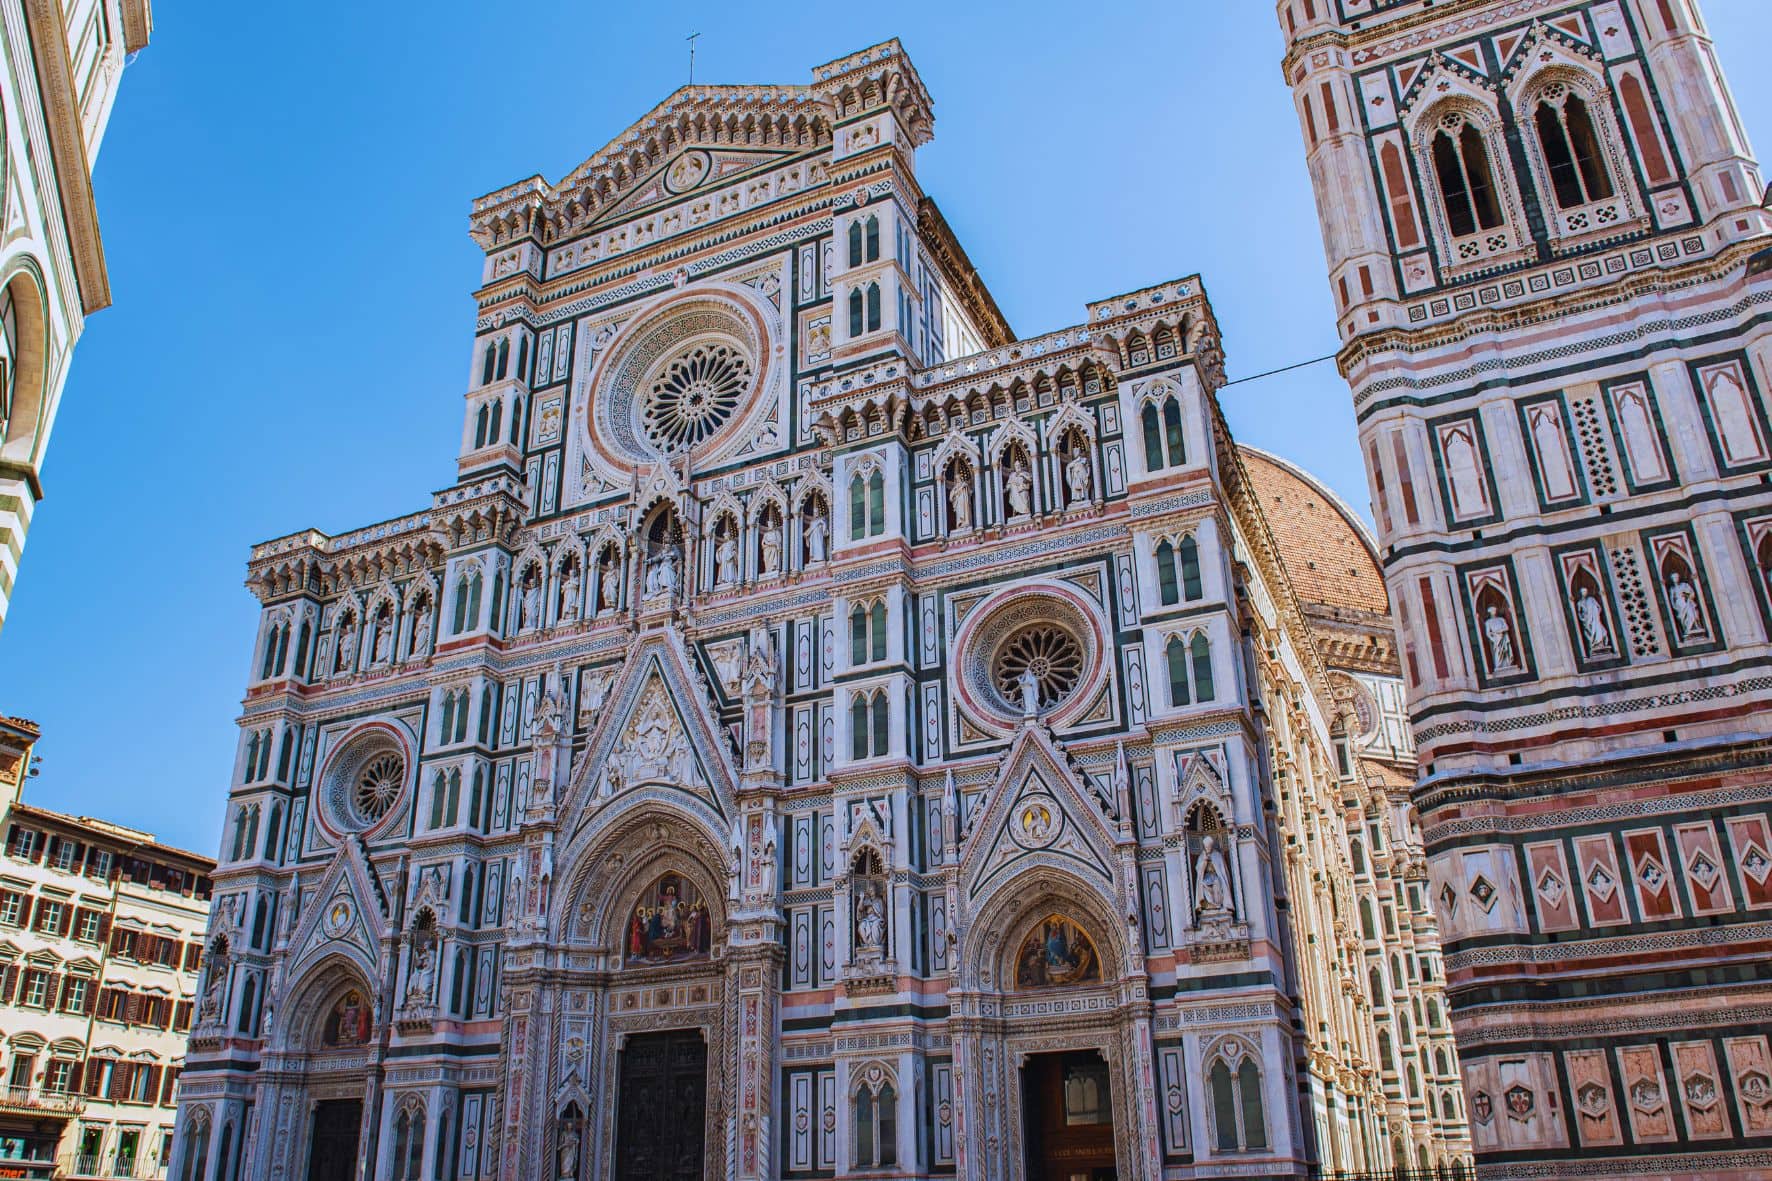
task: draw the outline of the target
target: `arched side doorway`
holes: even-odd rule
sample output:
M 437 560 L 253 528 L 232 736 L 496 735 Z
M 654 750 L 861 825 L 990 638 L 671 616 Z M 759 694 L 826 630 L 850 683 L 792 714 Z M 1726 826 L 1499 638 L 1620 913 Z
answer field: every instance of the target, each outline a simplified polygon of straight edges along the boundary
M 642 787 L 626 803 L 623 823 L 595 840 L 575 861 L 557 918 L 559 956 L 552 969 L 511 980 L 511 989 L 533 986 L 530 1035 L 535 1041 L 535 1067 L 513 1062 L 507 1086 L 514 1100 L 519 1091 L 539 1118 L 524 1121 L 531 1161 L 545 1162 L 534 1175 L 637 1181 L 681 1181 L 724 1175 L 736 1058 L 729 1034 L 726 949 L 729 878 L 718 849 L 701 826 L 666 803 L 646 804 Z
M 999 886 L 981 907 L 962 940 L 960 977 L 951 995 L 960 1174 L 988 1181 L 1071 1181 L 1073 1177 L 1126 1179 L 1159 1177 L 1152 1090 L 1149 992 L 1105 893 L 1062 871 L 1043 868 L 1025 871 Z
M 254 1176 L 278 1176 L 306 1181 L 355 1181 L 362 1156 L 369 1150 L 376 1097 L 366 1080 L 373 1077 L 380 1054 L 376 1032 L 375 996 L 360 965 L 335 956 L 305 973 L 293 988 L 291 1000 L 277 1016 L 276 1028 L 270 1029 L 258 1106 L 273 1122 L 258 1138 Z

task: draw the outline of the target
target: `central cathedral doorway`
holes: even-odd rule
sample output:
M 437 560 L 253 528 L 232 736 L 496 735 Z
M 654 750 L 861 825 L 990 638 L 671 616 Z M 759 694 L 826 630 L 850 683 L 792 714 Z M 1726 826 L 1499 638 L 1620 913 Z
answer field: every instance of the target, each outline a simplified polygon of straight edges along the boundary
M 351 1181 L 356 1176 L 358 1165 L 358 1144 L 362 1113 L 362 1101 L 358 1099 L 321 1100 L 316 1106 L 309 1160 L 308 1181 Z
M 1030 1055 L 1022 1069 L 1023 1115 L 1027 1181 L 1117 1181 L 1112 1099 L 1109 1066 L 1095 1051 Z
M 700 1030 L 690 1030 L 629 1036 L 620 1057 L 614 1181 L 698 1181 L 703 1177 L 704 1119 L 707 1084 L 706 1043 Z

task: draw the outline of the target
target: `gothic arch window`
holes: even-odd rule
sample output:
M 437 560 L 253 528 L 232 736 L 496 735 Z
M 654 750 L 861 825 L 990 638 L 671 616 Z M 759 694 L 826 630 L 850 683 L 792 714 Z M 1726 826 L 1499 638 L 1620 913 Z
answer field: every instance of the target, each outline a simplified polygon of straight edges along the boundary
M 1378 1036 L 1378 1040 L 1380 1059 L 1383 1069 L 1394 1073 L 1396 1069 L 1395 1053 L 1393 1040 L 1389 1031 L 1380 1029 Z
M 1198 544 L 1192 535 L 1182 537 L 1175 550 L 1175 557 L 1179 578 L 1181 598 L 1191 602 L 1201 599 L 1203 594 Z
M 1383 983 L 1382 974 L 1378 966 L 1374 965 L 1369 969 L 1368 976 L 1370 998 L 1375 1006 L 1381 1006 L 1385 1003 L 1386 995 Z
M 867 331 L 871 332 L 879 330 L 882 325 L 881 296 L 881 289 L 878 283 L 869 283 L 866 292 Z
M 859 761 L 872 757 L 883 757 L 888 753 L 889 733 L 889 708 L 886 692 L 877 689 L 870 693 L 852 693 L 850 709 L 852 759 Z
M 245 980 L 241 995 L 236 1028 L 239 1033 L 249 1035 L 253 1032 L 257 991 L 257 978 L 249 974 Z
M 885 533 L 884 475 L 875 467 L 864 472 L 859 470 L 850 481 L 850 533 L 853 541 Z
M 1614 186 L 1605 161 L 1601 136 L 1587 99 L 1564 81 L 1553 81 L 1541 89 L 1533 105 L 1532 121 L 1555 201 L 1559 209 L 1569 209 L 1608 199 L 1614 195 Z
M 421 1173 L 425 1139 L 426 1116 L 421 1101 L 414 1099 L 403 1103 L 395 1120 L 392 1181 L 422 1181 Z
M 1204 631 L 1197 631 L 1185 642 L 1181 636 L 1172 636 L 1164 647 L 1172 707 L 1212 701 L 1216 696 L 1211 654 L 1211 644 Z
M 497 344 L 497 358 L 495 370 L 495 379 L 502 379 L 507 376 L 509 355 L 509 339 L 500 339 Z
M 1167 467 L 1180 466 L 1186 463 L 1185 443 L 1179 400 L 1172 394 L 1146 401 L 1141 413 L 1141 422 L 1147 470 L 1154 472 Z
M 289 626 L 283 622 L 273 625 L 267 636 L 261 670 L 261 680 L 266 680 L 283 672 L 289 639 Z
M 529 337 L 525 334 L 520 337 L 517 371 L 517 376 L 522 379 L 528 379 Z
M 1441 1100 L 1441 1110 L 1442 1118 L 1447 1121 L 1457 1120 L 1457 1110 L 1456 1103 L 1452 1090 L 1442 1091 Z
M 855 1092 L 853 1125 L 855 1131 L 854 1166 L 859 1169 L 888 1168 L 896 1165 L 896 1094 L 891 1082 L 883 1079 L 865 1082 Z
M 489 404 L 483 403 L 479 408 L 475 418 L 476 424 L 474 447 L 478 449 L 486 445 L 490 410 Z
M 1376 926 L 1375 913 L 1372 901 L 1369 897 L 1362 896 L 1359 901 L 1359 907 L 1363 937 L 1370 941 L 1376 941 L 1378 937 Z
M 520 398 L 513 401 L 511 412 L 511 419 L 509 437 L 509 442 L 513 445 L 520 445 L 521 439 L 522 402 Z
M 1187 671 L 1187 652 L 1185 642 L 1178 636 L 1172 636 L 1165 647 L 1170 703 L 1172 707 L 1180 707 L 1191 703 Z
M 186 1134 L 184 1168 L 181 1181 L 203 1181 L 207 1177 L 209 1148 L 211 1127 L 207 1112 L 199 1110 L 191 1121 Z
M 1453 110 L 1442 115 L 1430 141 L 1430 156 L 1450 234 L 1454 239 L 1467 237 L 1484 230 L 1499 228 L 1504 220 L 1488 145 L 1483 132 L 1473 120 L 1461 111 Z
M 480 827 L 480 818 L 485 792 L 485 770 L 483 766 L 476 766 L 473 776 L 467 820 L 468 824 L 473 827 Z
M 299 629 L 293 667 L 294 674 L 299 677 L 306 675 L 308 656 L 312 639 L 312 632 L 310 620 L 304 618 Z
M 490 384 L 495 378 L 495 370 L 497 361 L 498 343 L 494 341 L 487 344 L 484 354 L 481 375 L 481 385 Z
M 865 224 L 865 257 L 868 262 L 877 261 L 880 257 L 880 224 L 877 216 L 869 214 Z
M 460 634 L 478 623 L 481 574 L 477 570 L 470 574 L 465 574 L 457 578 L 455 590 L 455 603 L 452 624 L 453 633 Z
M 503 401 L 495 398 L 490 405 L 490 416 L 487 423 L 486 440 L 487 444 L 496 444 L 499 440 L 502 423 Z
M 1158 571 L 1160 599 L 1163 606 L 1177 605 L 1180 601 L 1180 588 L 1175 559 L 1175 548 L 1169 540 L 1164 539 L 1157 545 L 1155 555 Z
M 887 655 L 887 610 L 884 600 L 877 599 L 869 603 L 857 603 L 850 614 L 851 648 L 851 664 L 856 665 L 885 660 Z
M 1207 1073 L 1216 1148 L 1221 1152 L 1261 1151 L 1267 1148 L 1260 1068 L 1247 1048 L 1233 1039 L 1215 1055 Z
M 1438 1047 L 1435 1051 L 1435 1063 L 1437 1073 L 1443 1077 L 1450 1076 L 1452 1072 L 1449 1057 L 1444 1047 Z
M 855 267 L 863 264 L 863 232 L 861 222 L 857 219 L 849 224 L 847 235 L 848 241 L 848 266 Z
M 850 338 L 858 337 L 864 333 L 865 329 L 864 304 L 864 297 L 860 288 L 851 290 L 848 299 L 849 333 Z
M 277 775 L 279 779 L 287 780 L 291 765 L 293 746 L 293 733 L 287 729 L 282 732 L 278 742 L 278 754 Z
M 265 854 L 270 857 L 274 857 L 278 848 L 282 829 L 283 808 L 281 802 L 274 802 L 271 809 L 265 844 Z

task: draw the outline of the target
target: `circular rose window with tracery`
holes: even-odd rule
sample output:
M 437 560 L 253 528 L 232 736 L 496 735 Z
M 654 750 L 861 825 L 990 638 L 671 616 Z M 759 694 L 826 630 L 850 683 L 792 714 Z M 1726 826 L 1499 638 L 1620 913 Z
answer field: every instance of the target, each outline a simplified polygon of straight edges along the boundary
M 1037 686 L 1040 709 L 1049 709 L 1067 699 L 1075 690 L 1082 677 L 1084 666 L 1084 650 L 1078 639 L 1066 629 L 1049 623 L 1034 623 L 1013 632 L 997 646 L 990 671 L 998 691 L 1008 702 L 1021 702 L 1023 679 L 1030 675 Z
M 752 384 L 753 374 L 749 360 L 732 344 L 718 340 L 698 342 L 668 358 L 648 385 L 643 414 L 646 433 L 663 450 L 675 452 L 694 447 L 720 430 L 732 417 Z
M 399 796 L 404 784 L 405 771 L 403 758 L 392 752 L 376 756 L 358 775 L 353 794 L 353 802 L 360 817 L 371 824 L 385 816 Z
M 376 828 L 400 808 L 406 796 L 409 776 L 407 754 L 389 729 L 374 724 L 351 735 L 326 762 L 321 777 L 316 814 L 333 833 L 363 832 Z
M 1102 717 L 1107 671 L 1103 653 L 1109 651 L 1107 633 L 1092 604 L 1073 587 L 1060 584 L 1031 582 L 1004 588 L 964 608 L 963 620 L 954 637 L 957 670 L 956 699 L 961 710 L 978 725 L 1011 728 L 1028 715 L 1028 697 L 1033 696 L 1033 711 L 1045 724 L 1061 726 Z

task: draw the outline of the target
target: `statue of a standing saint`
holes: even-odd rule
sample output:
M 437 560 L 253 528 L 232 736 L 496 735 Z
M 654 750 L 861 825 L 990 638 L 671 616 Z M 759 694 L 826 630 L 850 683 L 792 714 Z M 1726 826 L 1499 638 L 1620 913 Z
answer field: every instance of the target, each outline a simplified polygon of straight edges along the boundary
M 806 538 L 807 560 L 812 563 L 821 563 L 828 559 L 828 525 L 823 514 L 815 512 L 806 520 Z
M 1031 667 L 1025 667 L 1016 679 L 1021 700 L 1023 718 L 1033 718 L 1038 716 L 1040 702 L 1040 690 L 1039 677 Z
M 1575 610 L 1582 632 L 1584 640 L 1590 654 L 1611 653 L 1614 649 L 1604 611 L 1599 601 L 1584 584 L 1579 590 Z
M 542 603 L 541 577 L 537 574 L 524 588 L 520 608 L 519 631 L 529 631 L 539 627 Z
M 1495 673 L 1517 671 L 1518 665 L 1509 620 L 1500 614 L 1495 606 L 1489 605 L 1482 628 L 1491 652 L 1491 668 Z
M 425 603 L 419 607 L 414 623 L 410 655 L 414 658 L 421 658 L 429 652 L 431 638 L 431 615 L 429 604 Z
M 972 495 L 969 481 L 963 472 L 956 470 L 947 483 L 953 532 L 968 531 L 972 526 Z
M 576 563 L 568 568 L 562 587 L 560 607 L 558 618 L 563 622 L 576 620 L 578 616 L 581 581 Z
M 723 531 L 716 546 L 715 560 L 716 572 L 716 585 L 724 587 L 733 585 L 738 579 L 737 569 L 738 547 L 736 538 L 731 531 Z
M 601 611 L 612 611 L 616 608 L 619 583 L 617 563 L 612 560 L 607 562 L 599 560 L 599 602 Z
M 1090 494 L 1091 477 L 1089 460 L 1083 448 L 1079 447 L 1073 453 L 1065 467 L 1066 482 L 1071 505 L 1075 506 L 1087 502 Z
M 781 569 L 782 539 L 782 529 L 778 523 L 771 521 L 764 528 L 761 538 L 761 572 L 766 575 L 778 574 Z
M 1702 614 L 1696 592 L 1691 582 L 1684 580 L 1677 570 L 1670 574 L 1668 585 L 1669 602 L 1674 616 L 1680 640 L 1684 642 L 1701 637 L 1704 631 Z
M 1031 492 L 1033 480 L 1025 462 L 1018 462 L 1005 479 L 1005 487 L 1011 519 L 1023 518 L 1031 515 Z

